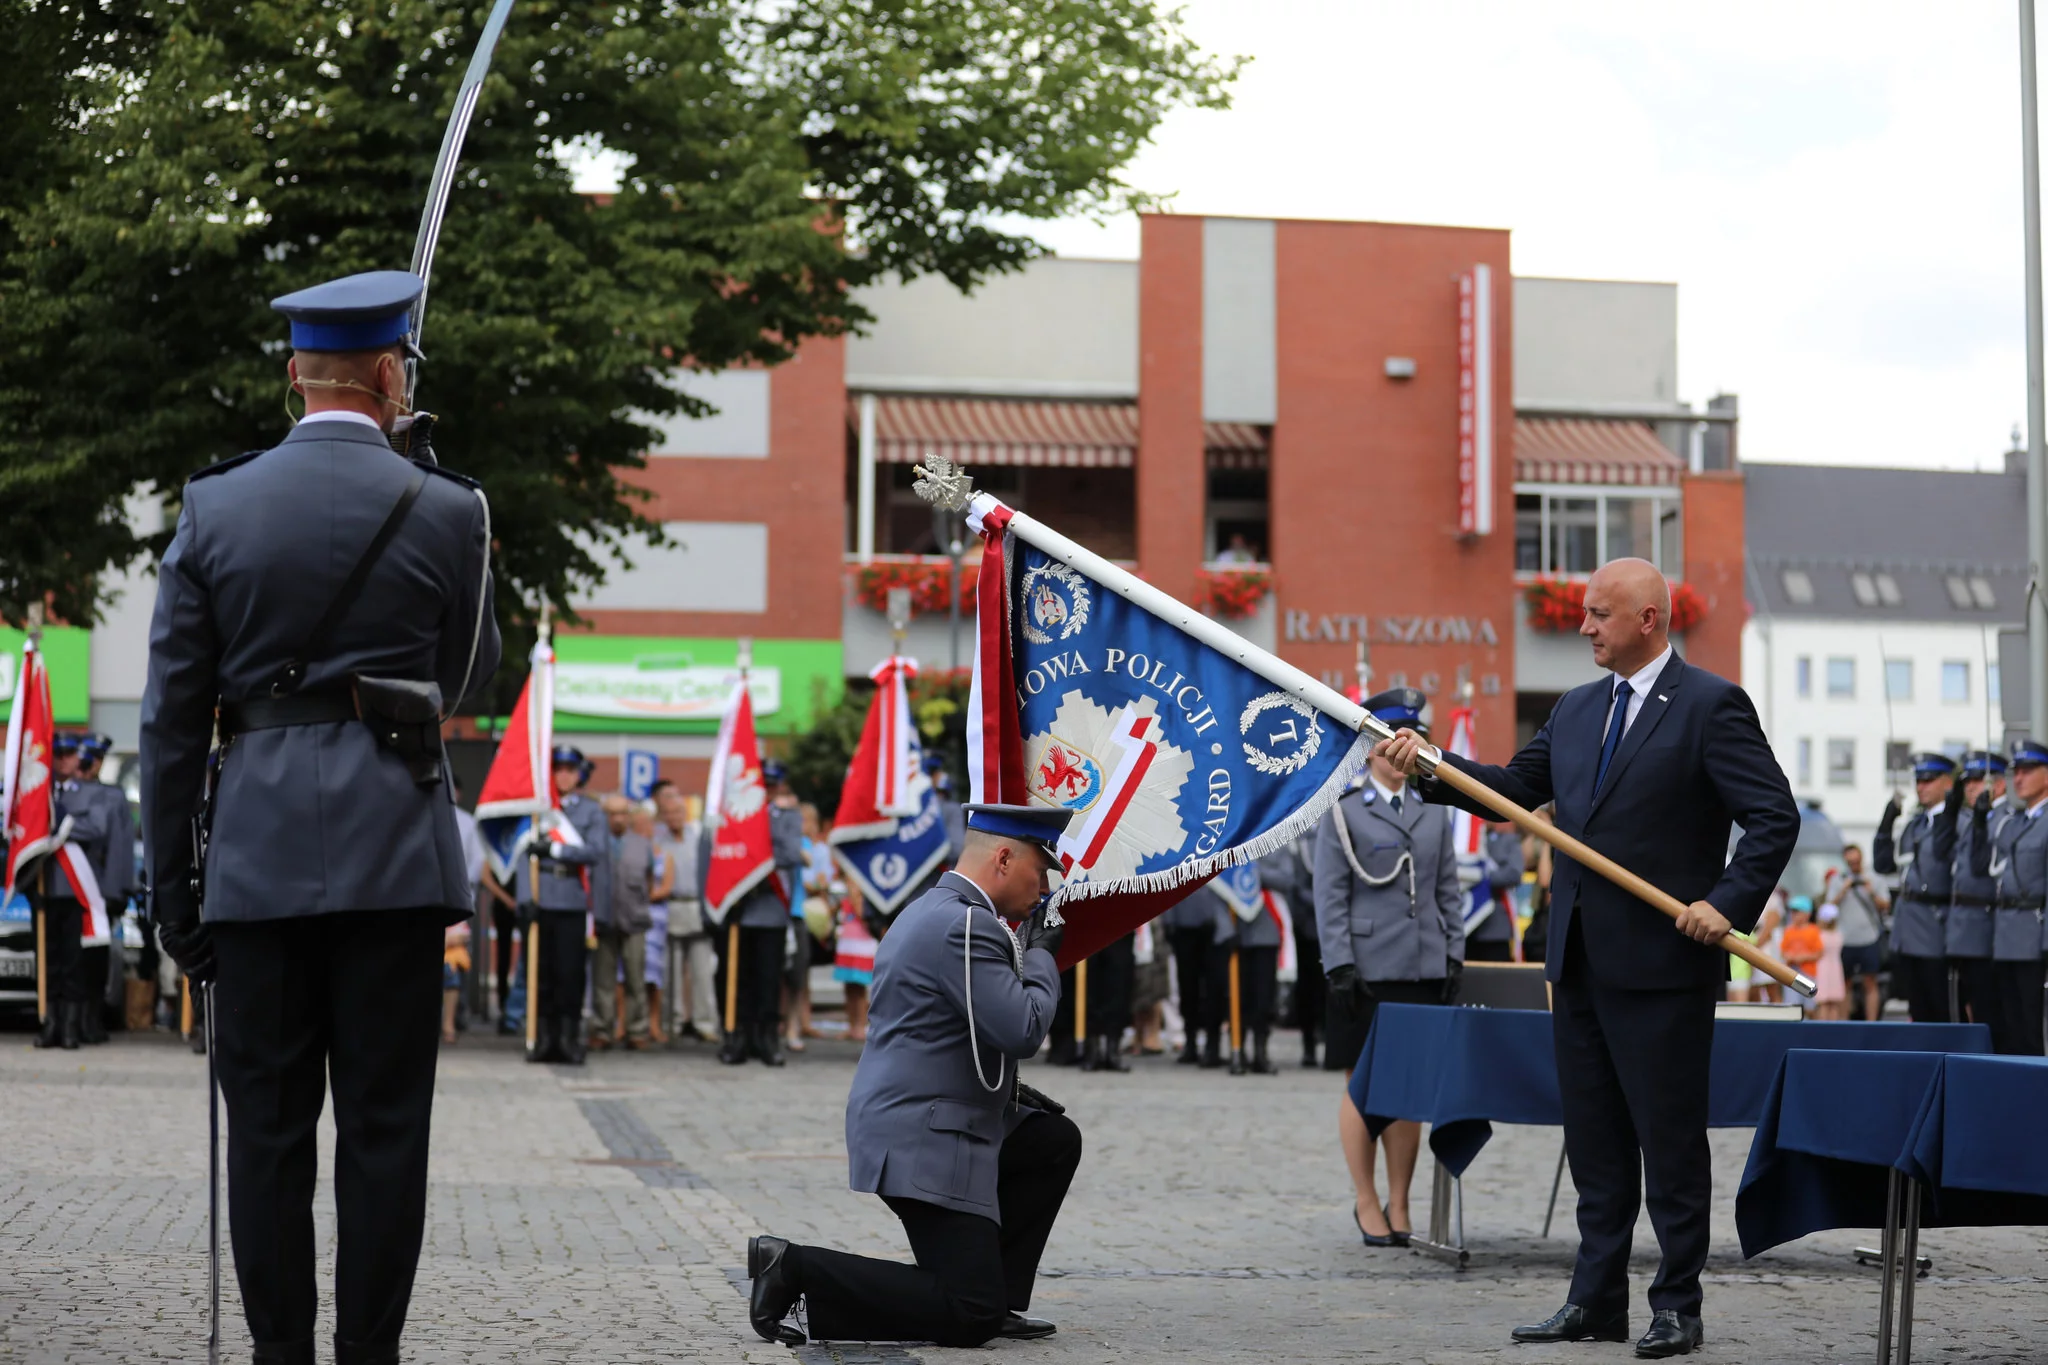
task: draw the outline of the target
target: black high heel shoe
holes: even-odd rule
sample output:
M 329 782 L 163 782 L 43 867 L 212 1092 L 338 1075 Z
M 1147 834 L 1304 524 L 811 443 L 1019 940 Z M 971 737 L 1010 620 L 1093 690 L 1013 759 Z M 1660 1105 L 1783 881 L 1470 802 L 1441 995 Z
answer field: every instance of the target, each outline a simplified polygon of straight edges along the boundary
M 1354 1205 L 1354 1224 L 1361 1236 L 1364 1245 L 1368 1247 L 1384 1248 L 1403 1245 L 1391 1231 L 1389 1235 L 1375 1235 L 1364 1230 L 1355 1200 Z

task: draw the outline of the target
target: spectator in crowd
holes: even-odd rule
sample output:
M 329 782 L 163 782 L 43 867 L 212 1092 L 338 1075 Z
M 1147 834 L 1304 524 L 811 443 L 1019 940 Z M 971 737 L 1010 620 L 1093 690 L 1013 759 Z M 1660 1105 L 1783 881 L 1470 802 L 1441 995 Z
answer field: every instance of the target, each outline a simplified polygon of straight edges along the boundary
M 1529 902 L 1529 919 L 1520 937 L 1520 960 L 1525 963 L 1544 963 L 1546 959 L 1551 887 L 1553 871 L 1553 851 L 1550 844 L 1534 836 L 1527 836 L 1523 842 L 1524 866 L 1534 868 L 1535 875 Z M 1546 824 L 1554 823 L 1552 805 L 1547 803 L 1531 813 Z
M 631 828 L 631 805 L 622 794 L 605 797 L 604 811 L 609 831 L 610 895 L 597 914 L 597 947 L 592 966 L 593 1048 L 601 1051 L 612 1045 L 617 1025 L 618 980 L 624 977 L 626 1047 L 642 1051 L 650 1042 L 644 977 L 645 935 L 651 923 L 650 902 L 656 883 L 653 870 L 654 851 L 651 841 Z
M 1861 1019 L 1874 1022 L 1882 1018 L 1879 984 L 1885 937 L 1885 915 L 1891 903 L 1885 888 L 1865 873 L 1863 850 L 1853 842 L 1842 849 L 1845 871 L 1833 878 L 1825 899 L 1838 910 L 1837 926 L 1841 937 L 1841 963 L 1851 998 L 1858 1001 Z
M 1746 961 L 1731 956 L 1729 964 L 1730 980 L 1727 998 L 1733 1002 L 1774 1003 L 1779 989 L 1771 979 L 1756 972 Z M 1735 935 L 1752 943 L 1773 959 L 1780 956 L 1782 931 L 1785 918 L 1785 892 L 1781 886 L 1772 892 L 1753 932 Z
M 699 879 L 696 867 L 702 831 L 698 822 L 690 818 L 690 800 L 666 783 L 656 790 L 657 817 L 656 840 L 670 866 L 666 932 L 676 967 L 674 983 L 676 1017 L 683 1020 L 677 1035 L 712 1042 L 720 1037 L 715 987 L 716 955 L 696 891 Z
M 1824 949 L 1818 925 L 1814 922 L 1814 907 L 1810 897 L 1793 895 L 1787 902 L 1788 922 L 1782 934 L 1780 951 L 1784 962 L 1789 966 L 1816 979 Z
M 1232 533 L 1225 548 L 1218 552 L 1213 562 L 1219 565 L 1252 565 L 1259 562 L 1257 553 L 1244 533 Z
M 831 894 L 835 871 L 817 807 L 805 801 L 798 806 L 801 817 L 803 861 L 801 892 L 792 900 L 793 928 L 796 950 L 789 962 L 786 995 L 788 1006 L 784 1012 L 787 1049 L 799 1053 L 806 1050 L 806 1039 L 821 1036 L 811 1022 L 809 968 L 824 939 L 832 936 L 834 921 Z
M 1847 1018 L 1847 993 L 1842 961 L 1842 945 L 1838 907 L 1832 903 L 1824 903 L 1817 910 L 1816 919 L 1821 945 L 1821 956 L 1816 974 L 1816 991 L 1813 1004 L 1813 1017 L 1820 1020 L 1841 1021 Z
M 869 995 L 878 940 L 870 928 L 859 892 L 849 890 L 839 901 L 835 939 L 834 977 L 843 987 L 849 1041 L 864 1042 L 867 1037 Z
M 469 949 L 471 936 L 469 921 L 460 921 L 444 929 L 443 992 L 441 1041 L 450 1046 L 458 1041 L 456 1015 L 465 975 L 471 968 L 472 962 Z
M 665 1045 L 669 1040 L 665 1025 L 664 996 L 667 980 L 668 949 L 667 940 L 668 902 L 673 890 L 674 861 L 656 840 L 655 800 L 651 797 L 647 801 L 635 803 L 631 813 L 631 829 L 647 840 L 653 851 L 655 884 L 650 892 L 649 907 L 650 924 L 644 938 L 643 970 L 646 984 L 649 1037 L 656 1045 Z

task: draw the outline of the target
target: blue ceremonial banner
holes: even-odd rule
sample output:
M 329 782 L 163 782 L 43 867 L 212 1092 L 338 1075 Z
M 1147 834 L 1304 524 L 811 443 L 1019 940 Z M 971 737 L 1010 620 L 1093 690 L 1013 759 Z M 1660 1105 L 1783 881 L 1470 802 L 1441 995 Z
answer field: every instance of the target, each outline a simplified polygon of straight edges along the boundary
M 1058 898 L 1062 906 L 1103 897 L 1142 896 L 1146 919 L 1178 897 L 1158 895 L 1197 884 L 1221 870 L 1246 865 L 1310 830 L 1364 764 L 1370 743 L 1296 696 L 1072 567 L 1011 535 L 1002 550 L 1008 565 L 1010 674 L 1017 703 L 1023 793 L 992 798 L 1064 806 L 1076 813 L 1060 845 L 1065 872 Z M 1118 935 L 1136 926 L 1107 904 L 1084 908 L 1074 923 L 1107 919 Z
M 896 818 L 894 832 L 882 837 L 832 843 L 832 853 L 846 876 L 854 883 L 867 903 L 886 916 L 892 916 L 951 855 L 949 837 L 935 787 L 920 769 L 911 780 L 912 795 L 920 803 L 916 815 Z

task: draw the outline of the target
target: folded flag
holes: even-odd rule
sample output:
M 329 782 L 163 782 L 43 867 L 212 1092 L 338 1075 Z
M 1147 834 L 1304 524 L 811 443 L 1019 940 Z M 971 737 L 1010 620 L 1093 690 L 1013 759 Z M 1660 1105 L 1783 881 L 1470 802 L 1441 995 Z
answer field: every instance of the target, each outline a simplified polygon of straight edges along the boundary
M 1451 816 L 1453 846 L 1457 861 L 1459 880 L 1468 893 L 1463 914 L 1464 929 L 1468 935 L 1495 910 L 1496 903 L 1488 874 L 1485 847 L 1486 826 L 1481 818 L 1461 809 L 1453 808 Z M 1477 755 L 1475 739 L 1475 710 L 1469 705 L 1461 705 L 1450 711 L 1447 752 L 1464 759 L 1475 759 Z
M 969 767 L 976 801 L 1063 805 L 1077 814 L 1060 843 L 1063 874 L 1055 902 L 1069 922 L 1061 963 L 1083 958 L 1164 910 L 1215 874 L 1252 862 L 1310 829 L 1364 765 L 1370 743 L 1305 699 L 1302 685 L 1276 686 L 1274 676 L 1300 677 L 1299 672 L 982 493 L 969 504 L 968 521 L 986 542 L 978 584 L 976 657 L 968 720 Z
M 533 836 L 536 820 L 575 835 L 566 822 L 552 818 L 558 803 L 551 776 L 554 658 L 550 642 L 544 632 L 533 648 L 529 674 L 514 707 L 478 797 L 475 813 L 492 872 L 502 886 L 510 886 L 518 860 Z
M 708 785 L 705 810 L 714 831 L 705 888 L 705 910 L 718 921 L 766 878 L 787 905 L 790 893 L 775 872 L 768 800 L 747 684 L 743 677 L 736 685 L 722 719 Z
M 917 668 L 914 660 L 894 655 L 873 670 L 876 689 L 859 742 L 844 781 L 839 804 L 828 839 L 835 860 L 866 901 L 884 916 L 893 916 L 950 853 L 950 843 L 935 787 L 923 769 L 922 749 L 908 706 L 908 683 Z

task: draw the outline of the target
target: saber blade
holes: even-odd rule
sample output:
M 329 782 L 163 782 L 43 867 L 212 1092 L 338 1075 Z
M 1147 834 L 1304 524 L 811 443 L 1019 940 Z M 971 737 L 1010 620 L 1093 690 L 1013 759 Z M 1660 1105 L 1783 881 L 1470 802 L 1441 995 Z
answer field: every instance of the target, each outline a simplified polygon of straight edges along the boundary
M 433 260 L 466 133 L 495 49 L 511 11 L 514 0 L 495 0 L 455 99 L 431 179 L 411 262 L 411 270 L 430 284 Z M 410 312 L 411 333 L 416 347 L 422 335 L 428 295 L 424 289 Z M 407 397 L 410 404 L 417 381 L 417 357 L 407 358 Z

